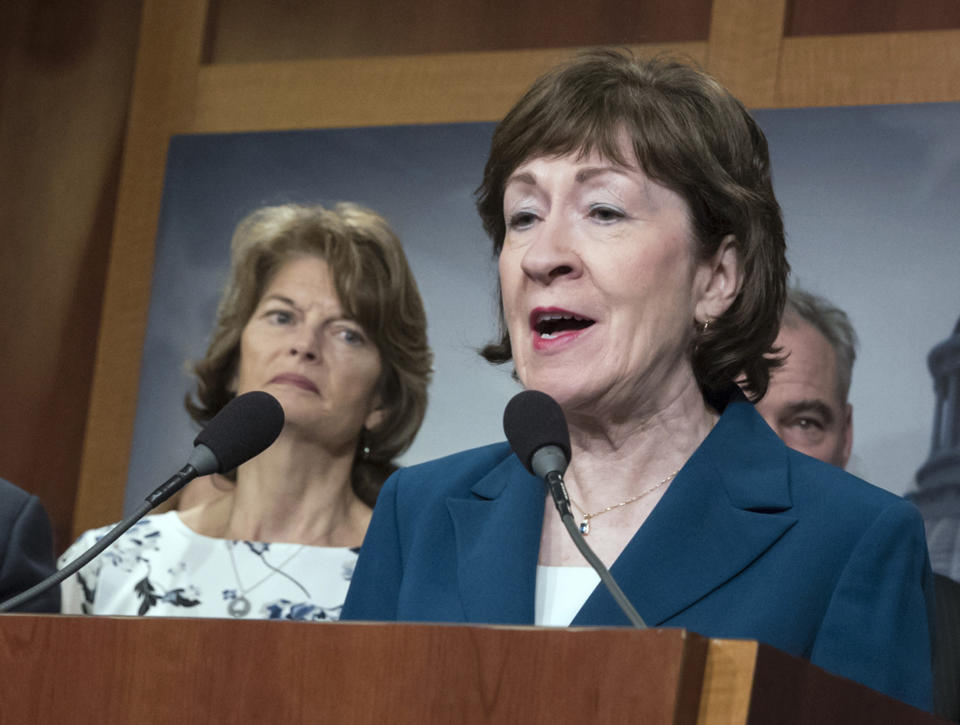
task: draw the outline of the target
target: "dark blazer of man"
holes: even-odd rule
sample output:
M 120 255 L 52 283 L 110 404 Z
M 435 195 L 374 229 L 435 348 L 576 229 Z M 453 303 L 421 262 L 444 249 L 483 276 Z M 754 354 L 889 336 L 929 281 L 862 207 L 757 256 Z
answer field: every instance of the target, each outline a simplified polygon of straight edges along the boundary
M 24 491 L 5 480 L 0 478 L 0 603 L 26 590 L 53 573 L 55 569 L 52 534 L 49 519 L 38 498 Z M 17 609 L 21 612 L 60 612 L 60 587 L 55 587 L 47 592 Z
M 755 639 L 929 711 L 932 701 L 928 599 L 932 601 L 932 579 L 921 517 L 910 503 L 827 464 L 787 448 L 742 395 L 734 394 L 716 426 L 682 469 L 652 513 L 611 567 L 611 573 L 649 626 L 683 627 L 710 637 Z M 534 624 L 536 567 L 545 505 L 543 484 L 527 473 L 506 444 L 496 444 L 398 471 L 382 489 L 353 577 L 341 619 L 520 624 Z M 573 620 L 571 625 L 628 625 L 626 618 L 600 584 Z
M 935 634 L 933 641 L 934 698 L 936 714 L 955 722 L 960 722 L 960 583 L 941 574 L 935 574 L 936 614 L 933 627 Z

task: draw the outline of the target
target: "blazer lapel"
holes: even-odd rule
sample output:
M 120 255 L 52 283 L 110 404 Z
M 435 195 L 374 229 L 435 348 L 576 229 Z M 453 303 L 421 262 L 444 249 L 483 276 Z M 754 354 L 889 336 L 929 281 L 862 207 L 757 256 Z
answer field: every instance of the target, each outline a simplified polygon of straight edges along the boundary
M 542 482 L 528 473 L 511 453 L 504 461 L 473 486 L 470 499 L 450 498 L 446 502 L 454 526 L 459 589 L 467 621 L 482 623 L 533 624 L 536 571 L 545 500 L 545 489 Z
M 775 543 L 797 520 L 791 516 L 786 448 L 742 395 L 735 395 L 712 431 L 671 484 L 667 492 L 611 568 L 611 573 L 649 626 L 661 624 L 736 576 Z M 574 625 L 629 623 L 602 584 L 597 587 L 573 621 Z

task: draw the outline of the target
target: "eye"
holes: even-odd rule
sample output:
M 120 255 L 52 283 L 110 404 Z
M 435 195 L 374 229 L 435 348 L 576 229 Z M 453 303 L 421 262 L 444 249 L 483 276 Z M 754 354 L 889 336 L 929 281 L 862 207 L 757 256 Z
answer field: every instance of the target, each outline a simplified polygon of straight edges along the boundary
M 517 230 L 521 231 L 530 228 L 536 222 L 538 218 L 536 214 L 530 211 L 518 211 L 510 216 L 508 220 L 508 228 L 512 230 Z
M 794 426 L 803 430 L 823 430 L 823 425 L 819 420 L 808 417 L 803 417 L 796 419 L 793 423 Z
M 352 346 L 359 346 L 366 343 L 366 338 L 363 333 L 356 329 L 349 327 L 340 327 L 335 330 L 335 335 L 341 340 Z
M 283 325 L 292 323 L 294 319 L 293 313 L 288 310 L 282 309 L 270 309 L 264 313 L 263 317 L 274 324 Z
M 601 223 L 612 223 L 624 218 L 626 215 L 623 210 L 606 204 L 592 204 L 589 208 L 589 217 Z

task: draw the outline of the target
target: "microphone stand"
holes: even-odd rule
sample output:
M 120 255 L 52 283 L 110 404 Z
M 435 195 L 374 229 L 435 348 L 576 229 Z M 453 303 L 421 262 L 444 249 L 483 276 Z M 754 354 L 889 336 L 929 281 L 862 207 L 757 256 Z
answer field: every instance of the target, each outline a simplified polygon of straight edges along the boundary
M 0 613 L 8 612 L 50 589 L 81 569 L 109 546 L 146 514 L 198 475 L 198 471 L 192 463 L 188 463 L 182 469 L 147 496 L 137 509 L 117 524 L 89 549 L 61 569 L 29 589 L 3 602 L 0 606 Z M 210 450 L 201 445 L 196 447 L 205 449 L 201 454 Z
M 98 555 L 148 512 L 198 476 L 233 469 L 262 452 L 276 440 L 283 428 L 284 418 L 282 407 L 275 398 L 263 391 L 252 391 L 233 398 L 214 416 L 194 441 L 194 448 L 186 464 L 180 470 L 149 494 L 136 510 L 117 524 L 92 547 L 62 569 L 26 591 L 0 604 L 0 612 L 6 612 L 41 594 L 79 570 Z

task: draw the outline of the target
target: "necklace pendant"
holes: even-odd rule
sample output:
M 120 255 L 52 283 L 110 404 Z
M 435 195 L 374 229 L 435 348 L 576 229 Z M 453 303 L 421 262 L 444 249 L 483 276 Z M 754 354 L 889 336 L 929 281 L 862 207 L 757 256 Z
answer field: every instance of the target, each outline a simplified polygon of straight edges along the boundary
M 590 529 L 590 523 L 588 518 L 584 518 L 582 522 L 579 525 L 580 532 L 585 536 L 589 535 Z
M 235 618 L 243 618 L 250 612 L 251 608 L 250 602 L 242 594 L 233 599 L 228 605 L 228 613 Z

